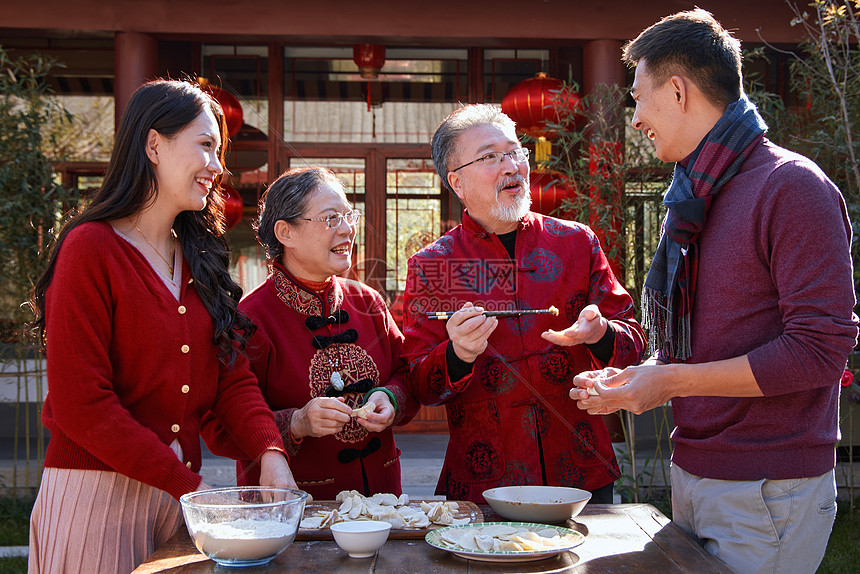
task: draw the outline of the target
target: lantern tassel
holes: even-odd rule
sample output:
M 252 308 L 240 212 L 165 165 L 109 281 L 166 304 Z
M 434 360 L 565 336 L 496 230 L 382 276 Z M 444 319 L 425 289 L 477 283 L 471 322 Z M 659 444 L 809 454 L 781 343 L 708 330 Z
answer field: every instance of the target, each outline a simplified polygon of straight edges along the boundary
M 537 140 L 535 146 L 535 160 L 538 164 L 547 162 L 551 154 L 551 142 L 541 135 Z

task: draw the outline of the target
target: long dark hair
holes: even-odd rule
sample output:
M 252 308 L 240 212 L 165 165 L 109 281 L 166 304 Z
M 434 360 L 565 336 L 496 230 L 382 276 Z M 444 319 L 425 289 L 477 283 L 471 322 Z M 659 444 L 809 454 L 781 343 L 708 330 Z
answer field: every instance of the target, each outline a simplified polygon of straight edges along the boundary
M 145 140 L 151 128 L 167 138 L 173 138 L 209 107 L 218 122 L 221 136 L 220 161 L 223 167 L 227 144 L 227 133 L 224 115 L 220 105 L 197 85 L 187 81 L 155 80 L 142 85 L 131 97 L 116 133 L 116 139 L 103 183 L 83 210 L 63 225 L 50 251 L 48 264 L 35 286 L 29 303 L 36 317 L 30 326 L 38 335 L 40 343 L 45 344 L 45 293 L 51 282 L 58 254 L 66 237 L 77 226 L 90 221 L 111 221 L 131 216 L 147 206 L 159 192 L 155 172 L 145 152 Z M 183 211 L 176 218 L 173 225 L 198 293 L 213 321 L 214 329 L 213 343 L 221 348 L 221 356 L 231 364 L 235 359 L 237 351 L 243 349 L 247 338 L 254 332 L 254 324 L 236 308 L 243 291 L 228 273 L 229 256 L 228 247 L 224 238 L 225 224 L 219 174 L 204 209 L 200 211 Z

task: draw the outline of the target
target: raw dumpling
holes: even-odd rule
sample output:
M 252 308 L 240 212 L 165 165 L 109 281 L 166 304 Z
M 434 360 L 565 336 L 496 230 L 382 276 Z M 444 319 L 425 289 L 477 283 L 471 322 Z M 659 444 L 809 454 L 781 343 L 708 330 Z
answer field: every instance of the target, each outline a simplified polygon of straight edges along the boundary
M 409 526 L 415 528 L 425 528 L 430 526 L 431 522 L 425 513 L 422 512 L 417 515 L 416 518 L 409 522 Z
M 487 551 L 493 551 L 495 538 L 491 536 L 481 535 L 476 535 L 474 538 L 477 546 L 480 550 Z
M 377 493 L 372 496 L 371 499 L 374 502 L 381 505 L 390 506 L 398 506 L 399 499 L 396 495 L 389 493 Z
M 343 491 L 339 492 L 336 496 L 336 502 L 342 502 L 348 498 L 356 496 L 361 497 L 361 493 L 355 490 L 350 490 L 348 491 Z
M 353 417 L 366 419 L 368 413 L 374 412 L 375 408 L 375 403 L 369 403 L 360 407 L 353 409 L 351 417 Z

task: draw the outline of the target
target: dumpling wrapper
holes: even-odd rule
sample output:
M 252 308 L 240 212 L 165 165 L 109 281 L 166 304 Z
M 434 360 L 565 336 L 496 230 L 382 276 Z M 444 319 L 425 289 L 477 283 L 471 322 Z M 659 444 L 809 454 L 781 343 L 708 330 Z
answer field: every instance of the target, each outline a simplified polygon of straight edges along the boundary
M 518 529 L 514 527 L 501 524 L 493 525 L 482 528 L 480 533 L 484 535 L 496 537 L 499 536 L 505 536 L 514 534 L 518 533 Z
M 498 551 L 511 552 L 522 551 L 523 547 L 520 545 L 518 543 L 506 540 L 499 540 Z
M 464 534 L 468 534 L 464 530 L 458 529 L 447 529 L 442 532 L 440 536 L 443 541 L 449 544 L 456 546 L 460 546 L 460 541 Z
M 299 527 L 306 529 L 315 529 L 320 528 L 325 517 L 320 515 L 315 515 L 302 519 Z
M 477 544 L 476 539 L 477 533 L 468 529 L 460 539 L 459 544 L 460 547 L 466 550 L 470 550 L 475 551 L 480 550 Z
M 531 532 L 511 537 L 510 541 L 521 545 L 526 551 L 539 551 L 549 548 L 543 541 L 548 539 L 544 539 Z M 550 545 L 550 547 L 555 545 Z

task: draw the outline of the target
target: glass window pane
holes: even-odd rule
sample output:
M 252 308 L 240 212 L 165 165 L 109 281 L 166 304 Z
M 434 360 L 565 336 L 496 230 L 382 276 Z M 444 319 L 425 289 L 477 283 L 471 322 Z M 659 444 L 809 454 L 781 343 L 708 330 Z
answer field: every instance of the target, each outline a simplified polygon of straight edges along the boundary
M 440 179 L 430 159 L 388 159 L 387 164 L 387 261 L 386 290 L 396 298 L 405 289 L 407 261 L 412 254 L 439 237 L 441 225 L 441 188 Z
M 387 102 L 368 111 L 366 103 L 359 101 L 306 101 L 284 100 L 284 137 L 286 141 L 305 142 L 382 143 L 428 143 L 442 119 L 458 107 L 459 103 L 427 102 Z

